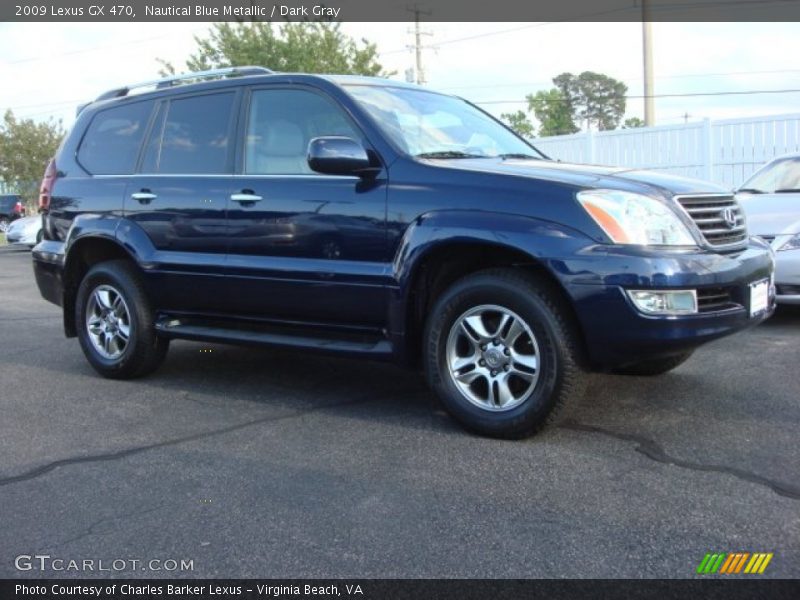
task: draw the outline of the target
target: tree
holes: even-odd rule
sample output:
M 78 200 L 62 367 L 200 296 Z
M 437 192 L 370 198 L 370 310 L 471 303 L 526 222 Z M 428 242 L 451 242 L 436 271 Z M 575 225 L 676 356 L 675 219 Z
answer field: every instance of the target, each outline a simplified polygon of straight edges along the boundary
M 350 74 L 374 76 L 389 76 L 377 59 L 378 55 L 376 45 L 364 39 L 357 42 L 342 32 L 339 23 L 317 22 L 284 23 L 279 28 L 264 22 L 240 23 L 214 23 L 206 37 L 196 36 L 197 49 L 186 61 L 186 68 L 188 72 L 234 66 L 257 65 L 264 66 L 276 71 Z M 159 59 L 163 67 L 162 74 L 170 74 L 176 72 L 174 66 L 163 60 Z
M 520 110 L 514 113 L 505 113 L 501 114 L 501 119 L 507 123 L 516 133 L 525 138 L 530 138 L 534 137 L 534 126 L 530 121 L 526 113 Z
M 645 126 L 645 122 L 641 118 L 637 117 L 630 117 L 624 121 L 622 128 L 624 129 L 639 128 Z
M 540 91 L 535 94 L 529 94 L 526 98 L 530 109 L 534 114 L 539 123 L 539 136 L 546 136 L 562 135 L 576 133 L 579 129 L 574 122 L 570 102 L 557 88 L 546 91 Z
M 0 126 L 0 177 L 12 190 L 21 195 L 28 204 L 32 204 L 37 195 L 39 185 L 48 162 L 54 155 L 64 135 L 61 121 L 36 122 L 31 119 L 17 119 L 11 110 L 7 110 Z
M 608 130 L 617 128 L 625 112 L 627 87 L 624 83 L 606 75 L 589 71 L 585 71 L 578 75 L 563 73 L 552 80 L 565 99 L 565 103 L 571 112 L 574 120 L 585 122 L 590 126 L 594 125 L 599 130 Z
M 585 123 L 600 130 L 617 129 L 625 112 L 627 87 L 624 83 L 603 74 L 586 71 L 577 76 L 571 73 L 563 73 L 552 79 L 555 87 L 548 90 L 543 90 L 527 96 L 528 110 L 532 112 L 539 124 L 538 133 L 542 137 L 575 133 L 580 130 L 579 124 Z M 532 126 L 525 111 L 517 112 L 501 116 L 516 129 Z

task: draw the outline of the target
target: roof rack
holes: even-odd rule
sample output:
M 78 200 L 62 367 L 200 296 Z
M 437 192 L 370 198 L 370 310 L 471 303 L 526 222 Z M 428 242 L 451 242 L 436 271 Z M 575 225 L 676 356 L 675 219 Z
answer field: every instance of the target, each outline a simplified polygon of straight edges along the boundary
M 271 74 L 275 72 L 265 67 L 255 66 L 243 66 L 239 67 L 232 67 L 201 71 L 191 72 L 159 79 L 139 83 L 113 89 L 106 92 L 97 97 L 95 101 L 127 96 L 131 90 L 146 87 L 154 87 L 157 89 L 171 87 L 182 81 L 200 79 L 219 78 L 227 76 L 235 76 L 258 75 Z

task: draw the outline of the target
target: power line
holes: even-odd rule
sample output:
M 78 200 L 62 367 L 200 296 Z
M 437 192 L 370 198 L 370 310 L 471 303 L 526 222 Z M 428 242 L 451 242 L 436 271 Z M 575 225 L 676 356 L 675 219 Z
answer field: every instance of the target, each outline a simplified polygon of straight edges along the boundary
M 564 23 L 577 22 L 581 19 L 607 15 L 632 10 L 631 7 L 618 8 L 602 11 L 598 11 L 581 15 L 572 19 L 568 19 L 557 21 L 534 23 L 507 29 L 499 30 L 441 41 L 436 43 L 435 47 L 466 41 L 529 29 Z M 408 47 L 384 52 L 377 53 L 381 56 L 399 53 L 408 51 Z
M 633 11 L 639 12 L 642 8 L 635 3 L 629 6 L 587 13 L 567 19 L 529 24 L 517 27 L 478 34 L 436 42 L 435 47 L 492 36 L 505 34 L 527 29 L 567 23 L 590 22 L 592 18 Z M 695 8 L 699 9 L 716 8 L 727 6 L 762 6 L 766 4 L 777 4 L 798 3 L 800 0 L 720 0 L 716 2 L 702 2 L 692 1 L 683 3 L 661 4 L 650 7 L 650 11 L 667 12 L 671 10 L 683 10 Z M 395 54 L 408 51 L 408 47 L 377 53 L 381 56 Z
M 49 60 L 66 56 L 70 56 L 102 50 L 140 44 L 156 40 L 175 36 L 174 31 L 166 34 L 133 40 L 112 43 L 64 52 L 60 52 L 56 55 L 43 55 L 19 59 L 12 61 L 3 62 L 1 66 L 9 66 L 43 60 Z M 188 31 L 193 35 L 200 32 L 201 28 Z
M 656 80 L 669 79 L 691 78 L 706 77 L 714 77 L 734 75 L 760 75 L 794 73 L 800 73 L 800 69 L 779 69 L 773 70 L 732 71 L 724 72 L 700 73 L 688 73 L 658 76 Z M 436 89 L 443 91 L 452 90 L 484 89 L 494 89 L 500 87 L 537 87 L 541 86 L 552 85 L 552 80 L 547 81 L 487 84 L 459 86 L 436 87 Z M 640 76 L 623 76 L 619 78 L 624 81 L 640 81 L 644 78 Z
M 7 107 L 7 109 L 14 110 L 21 110 L 34 108 L 51 107 L 66 105 L 75 103 L 83 101 L 85 99 L 76 99 L 72 100 L 67 100 L 59 102 L 55 102 L 39 104 L 27 105 L 21 105 L 17 106 Z
M 800 93 L 800 89 L 780 89 L 778 90 L 745 90 L 731 91 L 709 92 L 677 93 L 673 94 L 655 94 L 651 96 L 639 95 L 627 95 L 623 97 L 626 99 L 642 99 L 650 97 L 655 98 L 673 98 L 696 97 L 722 96 L 741 95 L 773 94 L 792 93 Z M 475 101 L 474 104 L 484 105 L 497 104 L 527 104 L 527 99 L 521 100 L 499 100 Z M 566 102 L 568 100 L 564 99 L 562 101 Z

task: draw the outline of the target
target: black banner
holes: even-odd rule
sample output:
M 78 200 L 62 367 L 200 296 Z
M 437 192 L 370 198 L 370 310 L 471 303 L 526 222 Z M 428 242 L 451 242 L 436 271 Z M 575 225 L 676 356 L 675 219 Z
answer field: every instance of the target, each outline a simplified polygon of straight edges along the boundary
M 419 600 L 423 599 L 494 600 L 529 598 L 557 599 L 604 598 L 645 599 L 662 600 L 679 599 L 730 600 L 764 598 L 779 600 L 800 597 L 800 580 L 760 580 L 734 578 L 730 579 L 662 580 L 349 580 L 91 580 L 0 580 L 0 597 L 4 600 L 85 600 L 89 599 L 112 600 L 132 599 L 143 600 L 267 600 L 271 599 L 294 600 Z
M 250 21 L 291 21 L 324 20 L 369 22 L 386 21 L 412 21 L 418 15 L 420 20 L 433 22 L 564 21 L 684 21 L 689 22 L 712 21 L 744 22 L 763 21 L 800 21 L 800 0 L 558 0 L 407 0 L 188 0 L 161 1 L 155 0 L 13 0 L 0 4 L 0 21 L 98 22 Z

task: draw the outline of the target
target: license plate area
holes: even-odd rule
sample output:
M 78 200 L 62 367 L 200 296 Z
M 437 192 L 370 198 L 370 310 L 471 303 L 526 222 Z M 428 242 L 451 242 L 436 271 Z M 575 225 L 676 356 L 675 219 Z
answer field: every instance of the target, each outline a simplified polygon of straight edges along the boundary
M 768 310 L 769 304 L 769 299 L 770 279 L 765 279 L 750 284 L 749 303 L 749 309 L 750 317 L 755 317 L 762 314 Z

